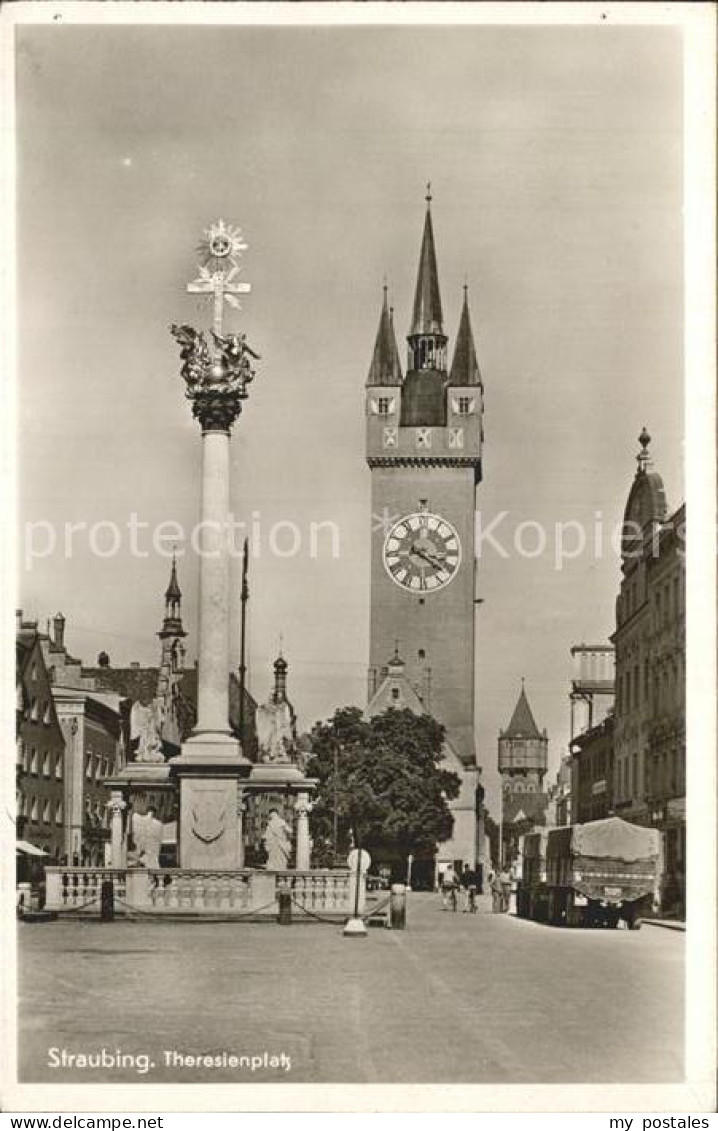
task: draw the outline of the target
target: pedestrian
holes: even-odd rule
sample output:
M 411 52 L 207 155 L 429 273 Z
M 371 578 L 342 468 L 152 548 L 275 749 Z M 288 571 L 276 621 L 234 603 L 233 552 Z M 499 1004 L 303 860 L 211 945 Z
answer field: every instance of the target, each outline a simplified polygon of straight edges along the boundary
M 497 870 L 493 869 L 489 875 L 489 883 L 492 896 L 492 914 L 501 913 L 502 909 L 502 890 L 500 876 Z
M 474 912 L 476 909 L 476 878 L 475 873 L 468 864 L 465 864 L 459 878 L 462 908 L 462 913 Z
M 511 889 L 511 876 L 508 869 L 505 867 L 501 869 L 500 878 L 502 912 L 506 913 L 509 909 L 509 904 Z
M 450 905 L 454 912 L 457 908 L 457 896 L 458 878 L 451 864 L 444 871 L 441 879 L 442 897 L 442 906 L 443 910 L 447 910 Z

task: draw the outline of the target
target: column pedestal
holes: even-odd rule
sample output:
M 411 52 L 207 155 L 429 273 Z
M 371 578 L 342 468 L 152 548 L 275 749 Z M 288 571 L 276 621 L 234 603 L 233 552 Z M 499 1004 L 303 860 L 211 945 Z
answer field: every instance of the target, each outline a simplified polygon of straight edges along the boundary
M 238 761 L 239 744 L 233 759 L 216 760 L 199 754 L 199 744 L 196 740 L 184 746 L 182 755 L 173 761 L 173 768 L 179 780 L 180 800 L 179 829 L 179 867 L 190 869 L 237 869 L 243 866 L 241 828 L 237 812 L 238 778 L 249 771 L 250 764 Z

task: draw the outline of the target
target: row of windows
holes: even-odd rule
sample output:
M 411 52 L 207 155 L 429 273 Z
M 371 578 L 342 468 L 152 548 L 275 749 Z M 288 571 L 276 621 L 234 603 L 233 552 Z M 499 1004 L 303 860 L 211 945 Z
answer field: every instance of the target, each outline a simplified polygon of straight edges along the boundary
M 653 596 L 653 625 L 655 629 L 668 625 L 674 617 L 680 616 L 685 610 L 684 592 L 680 576 L 675 576 L 672 580 L 668 580 L 655 590 Z
M 25 772 L 34 777 L 42 777 L 49 779 L 54 776 L 56 780 L 61 780 L 63 775 L 63 753 L 59 751 L 54 753 L 50 751 L 40 751 L 34 746 L 27 747 L 23 741 L 18 746 L 17 765 L 23 768 Z
M 669 751 L 663 751 L 653 759 L 647 768 L 647 791 L 651 796 L 660 797 L 681 795 L 685 789 L 685 768 L 683 756 L 675 748 Z
M 110 757 L 105 757 L 90 753 L 85 755 L 85 777 L 87 781 L 98 783 L 106 777 L 111 775 L 113 768 L 113 759 Z
M 26 818 L 34 823 L 63 825 L 63 802 L 49 797 L 41 798 L 30 795 L 21 795 L 18 801 L 18 815 Z M 85 803 L 85 816 L 105 827 L 109 827 L 110 818 L 105 801 L 86 798 Z
M 652 626 L 655 631 L 669 624 L 672 619 L 683 614 L 685 610 L 685 596 L 681 577 L 678 575 L 659 585 L 652 585 Z M 643 578 L 641 574 L 637 574 L 632 581 L 625 586 L 620 598 L 619 621 L 627 620 L 638 610 L 645 600 Z
M 634 752 L 633 754 L 624 756 L 617 761 L 614 774 L 614 786 L 616 799 L 620 801 L 636 799 L 640 796 L 639 789 L 639 775 L 638 754 Z
M 18 746 L 17 765 L 22 767 L 31 776 L 49 779 L 63 780 L 63 752 L 40 751 L 34 746 L 28 746 L 22 741 Z M 113 758 L 109 756 L 95 755 L 90 753 L 85 756 L 85 779 L 90 782 L 98 783 L 113 773 Z
M 35 823 L 63 825 L 63 804 L 61 800 L 54 801 L 50 798 L 40 798 L 29 796 L 22 796 L 18 803 L 18 815 L 24 817 Z
M 451 407 L 453 412 L 458 415 L 472 415 L 475 411 L 476 401 L 476 397 L 466 396 L 451 397 Z M 372 401 L 372 407 L 377 415 L 387 416 L 395 414 L 396 405 L 396 397 L 380 396 L 374 401 Z
M 641 667 L 637 664 L 616 677 L 616 710 L 618 715 L 624 715 L 643 706 L 648 705 L 654 713 L 678 707 L 684 699 L 684 677 L 683 664 L 671 658 L 657 672 L 647 659 L 643 664 L 643 674 L 641 679 Z
M 50 701 L 42 701 L 32 696 L 26 716 L 27 720 L 33 722 L 41 722 L 45 725 L 50 725 L 52 716 L 51 713 L 51 706 Z

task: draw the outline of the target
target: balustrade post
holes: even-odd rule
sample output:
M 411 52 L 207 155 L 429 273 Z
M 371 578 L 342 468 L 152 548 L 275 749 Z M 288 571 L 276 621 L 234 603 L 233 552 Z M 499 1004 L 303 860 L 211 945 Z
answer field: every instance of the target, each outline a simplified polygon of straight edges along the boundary
M 237 804 L 237 832 L 238 850 L 237 869 L 244 869 L 245 850 L 244 845 L 243 815 L 247 807 L 245 801 L 244 791 L 240 788 L 238 791 Z
M 126 866 L 123 821 L 123 811 L 127 808 L 127 804 L 120 789 L 112 788 L 110 800 L 107 805 L 111 813 L 111 853 L 110 864 L 112 868 L 119 869 Z
M 45 907 L 50 910 L 55 910 L 62 907 L 62 895 L 61 872 L 60 868 L 45 868 L 46 897 Z
M 299 871 L 308 871 L 310 867 L 310 854 L 311 850 L 309 832 L 309 814 L 311 807 L 307 792 L 299 792 L 295 804 L 295 809 L 297 816 L 295 860 L 295 868 Z

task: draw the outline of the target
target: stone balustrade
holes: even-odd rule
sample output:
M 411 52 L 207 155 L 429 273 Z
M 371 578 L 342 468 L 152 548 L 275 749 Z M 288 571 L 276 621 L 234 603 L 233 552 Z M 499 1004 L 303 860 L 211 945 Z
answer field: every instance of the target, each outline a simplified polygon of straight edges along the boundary
M 86 867 L 47 867 L 45 871 L 46 885 L 46 907 L 51 910 L 96 913 L 100 912 L 101 885 L 104 880 L 113 880 L 115 900 L 126 898 L 126 869 Z
M 213 870 L 171 868 L 147 869 L 129 869 L 61 867 L 46 867 L 46 908 L 60 912 L 100 915 L 101 882 L 111 879 L 114 885 L 115 915 L 137 912 L 153 914 L 232 917 L 253 916 L 272 918 L 277 915 L 277 891 L 280 886 L 289 887 L 293 896 L 293 913 L 296 918 L 316 916 L 342 919 L 354 913 L 356 877 L 347 870 L 279 871 L 270 872 L 259 869 Z M 365 892 L 363 878 L 359 901 L 360 914 L 363 909 Z

